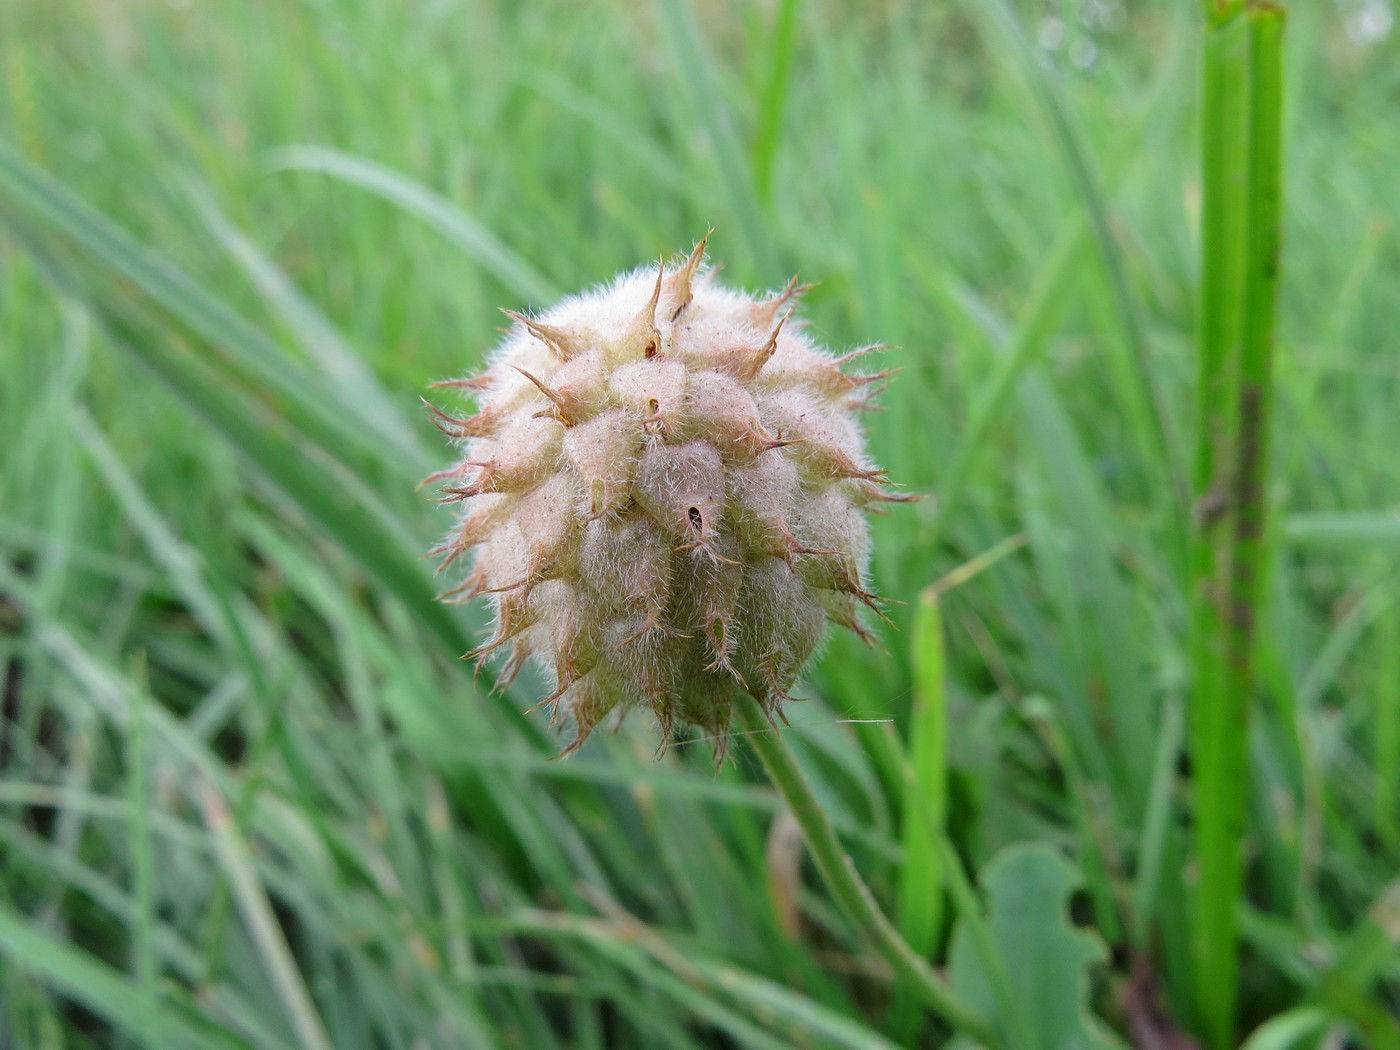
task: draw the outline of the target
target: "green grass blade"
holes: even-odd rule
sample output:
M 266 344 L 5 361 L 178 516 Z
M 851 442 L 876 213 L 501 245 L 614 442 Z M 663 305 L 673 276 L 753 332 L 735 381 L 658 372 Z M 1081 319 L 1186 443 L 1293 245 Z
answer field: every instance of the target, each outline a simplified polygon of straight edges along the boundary
M 1169 698 L 1162 708 L 1162 724 L 1152 765 L 1151 788 L 1137 850 L 1137 865 L 1132 890 L 1133 934 L 1139 950 L 1149 951 L 1151 924 L 1158 915 L 1157 901 L 1162 881 L 1177 787 L 1177 764 L 1184 738 L 1184 705 L 1179 698 Z
M 1393 611 L 1381 621 L 1377 632 L 1379 655 L 1376 662 L 1381 669 L 1377 682 L 1374 748 L 1373 797 L 1373 825 L 1377 838 L 1393 853 L 1400 853 L 1400 612 Z
M 378 460 L 383 454 L 365 430 L 331 398 L 310 395 L 317 385 L 273 342 L 231 308 L 67 190 L 58 181 L 35 168 L 0 141 L 0 200 L 7 199 L 43 224 L 44 230 L 64 236 L 83 249 L 87 258 L 100 264 L 107 280 L 97 288 L 79 294 L 80 283 L 74 280 L 71 289 L 78 298 L 130 299 L 132 289 L 138 289 L 181 325 L 205 340 L 221 364 L 235 370 L 235 380 L 248 372 L 296 410 L 288 416 L 325 449 L 353 450 L 364 460 Z M 52 254 L 46 237 L 41 245 Z
M 332 1044 L 279 925 L 264 887 L 251 862 L 246 844 L 216 788 L 204 780 L 200 786 L 204 818 L 250 934 L 267 969 L 273 987 L 281 997 L 300 1044 L 310 1050 L 331 1050 Z
M 1361 546 L 1392 547 L 1400 546 L 1400 515 L 1383 511 L 1346 510 L 1335 512 L 1300 512 L 1288 515 L 1282 522 L 1282 538 L 1294 546 L 1322 546 L 1345 549 Z
M 412 533 L 355 476 L 332 462 L 316 462 L 283 421 L 220 379 L 213 362 L 199 361 L 186 349 L 176 346 L 130 303 L 89 304 L 111 338 L 142 362 L 294 505 L 300 507 L 331 536 L 355 554 L 360 565 L 398 597 L 449 646 L 460 651 L 470 647 L 469 636 L 448 610 L 432 599 L 434 593 L 416 555 Z M 53 259 L 44 259 L 54 278 L 72 291 L 76 286 Z
M 20 967 L 145 1045 L 157 1045 L 162 1035 L 188 1047 L 228 1050 L 229 1039 L 215 1036 L 164 1006 L 154 1015 L 144 1008 L 145 1000 L 137 983 L 93 958 L 90 954 L 29 925 L 5 903 L 0 903 L 0 953 L 9 957 L 9 965 Z
M 428 474 L 432 460 L 420 436 L 406 419 L 402 403 L 391 398 L 374 376 L 364 360 L 353 351 L 320 312 L 304 298 L 282 271 L 246 236 L 233 226 L 204 187 L 191 182 L 187 190 L 195 207 L 220 244 L 248 276 L 252 284 L 277 311 L 297 338 L 300 346 L 313 358 L 328 384 L 340 392 L 342 400 L 361 426 L 379 432 L 405 460 L 405 470 Z
M 128 759 L 128 797 L 132 819 L 129 825 L 128 848 L 132 861 L 132 891 L 134 906 L 130 922 L 140 1008 L 149 1016 L 157 1044 L 162 1041 L 163 1034 L 158 1002 L 157 982 L 159 974 L 154 937 L 155 916 L 153 895 L 154 861 L 150 829 L 147 779 L 149 774 L 146 756 L 146 692 L 137 689 L 132 695 L 131 717 L 126 736 Z
M 1054 76 L 1033 50 L 1009 0 L 997 0 L 987 5 L 973 5 L 976 14 L 995 24 L 1002 51 L 1012 53 L 1040 108 L 1091 228 L 1116 320 L 1133 368 L 1124 394 L 1147 460 L 1161 465 L 1171 479 L 1167 494 L 1174 499 L 1185 494 L 1185 484 L 1177 465 L 1177 447 L 1163 393 L 1149 350 L 1140 309 L 1129 286 L 1125 257 L 1114 233 L 1107 200 L 1082 139 L 1082 135 Z
M 762 233 L 766 226 L 732 112 L 725 104 L 719 73 L 705 46 L 704 37 L 687 0 L 657 0 L 656 7 L 666 45 L 675 64 L 688 109 L 701 123 L 710 141 L 729 205 L 740 228 L 734 242 L 749 251 L 760 273 L 772 279 L 777 263 L 771 240 Z
M 312 146 L 294 146 L 273 151 L 268 159 L 273 170 L 294 170 L 327 174 L 375 193 L 427 222 L 439 232 L 459 245 L 489 273 L 522 301 L 540 309 L 556 300 L 559 292 L 555 284 L 511 249 L 478 219 L 416 182 L 388 168 L 334 149 Z
M 461 626 L 444 607 L 435 602 L 427 577 L 400 529 L 389 530 L 374 507 L 366 507 L 351 488 L 338 484 L 306 458 L 306 450 L 270 418 L 261 419 L 251 403 L 237 399 L 197 362 L 144 333 L 125 321 L 111 316 L 106 319 L 113 338 L 164 380 L 208 425 L 217 431 L 278 490 L 315 520 L 327 536 L 334 539 L 355 555 L 357 563 L 400 599 L 450 647 L 464 649 L 470 645 Z
M 791 77 L 791 69 L 801 0 L 780 0 L 774 19 L 770 63 L 758 107 L 758 122 L 753 139 L 753 160 L 754 182 L 759 199 L 766 207 L 771 203 L 773 192 L 773 172 L 783 124 L 783 115 Z
M 1074 265 L 1087 240 L 1087 228 L 1078 216 L 1067 221 L 1035 275 L 1021 318 L 1008 333 L 1004 324 L 984 311 L 980 302 L 967 293 L 952 296 L 959 307 L 980 322 L 975 326 L 986 329 L 988 342 L 1002 343 L 993 374 L 983 385 L 941 478 L 938 495 L 937 522 L 942 523 L 962 508 L 963 496 L 978 454 L 983 450 L 988 436 L 1010 401 L 1020 379 L 1042 353 L 1055 312 L 1075 274 Z
M 929 957 L 936 947 L 943 916 L 944 880 L 935 836 L 946 834 L 948 709 L 946 687 L 946 657 L 940 599 L 930 587 L 920 594 L 910 640 L 915 692 L 911 710 L 901 826 L 903 857 L 899 872 L 895 920 L 902 936 L 916 952 Z M 895 1004 L 895 1031 L 908 1043 L 917 1034 L 919 1021 L 914 1002 L 907 999 Z

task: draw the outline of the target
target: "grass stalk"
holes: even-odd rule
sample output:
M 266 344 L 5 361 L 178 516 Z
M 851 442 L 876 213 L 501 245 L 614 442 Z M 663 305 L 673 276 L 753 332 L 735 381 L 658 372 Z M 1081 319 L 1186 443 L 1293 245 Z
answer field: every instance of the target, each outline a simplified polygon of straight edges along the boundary
M 1373 825 L 1376 836 L 1390 851 L 1400 848 L 1400 613 L 1394 610 L 1383 619 L 1378 635 L 1381 640 L 1378 663 L 1384 670 L 1378 679 L 1374 740 Z
M 831 823 L 791 750 L 756 702 L 746 694 L 739 695 L 736 705 L 739 721 L 774 784 L 785 799 L 799 825 L 815 863 L 844 914 L 928 1008 L 956 1028 L 986 1043 L 993 1033 L 990 1024 L 959 999 L 953 991 L 907 943 L 880 908 L 868 886 L 861 879 L 837 837 Z
M 1282 10 L 1269 4 L 1207 4 L 1203 71 L 1201 288 L 1195 520 L 1191 566 L 1193 704 L 1190 734 L 1195 778 L 1194 821 L 1198 878 L 1193 905 L 1192 950 L 1198 1024 L 1213 1048 L 1232 1045 L 1239 973 L 1237 950 L 1247 798 L 1247 736 L 1250 702 L 1256 683 L 1254 647 L 1265 565 L 1265 502 L 1275 301 L 1277 294 L 1281 164 Z
M 146 752 L 146 694 L 139 689 L 132 692 L 132 716 L 129 722 L 126 744 L 129 782 L 128 789 L 131 817 L 129 828 L 129 850 L 132 860 L 132 887 L 133 913 L 130 921 L 135 974 L 139 990 L 140 1008 L 159 1043 L 162 1034 L 158 1006 L 159 965 L 157 961 L 154 933 L 155 911 L 153 901 L 154 866 L 150 822 Z M 136 675 L 144 678 L 144 668 L 137 663 Z
M 938 593 L 931 587 L 920 593 L 912 633 L 911 658 L 915 680 L 904 787 L 901 827 L 903 850 L 895 918 L 901 935 L 911 947 L 926 957 L 935 949 L 942 924 L 945 877 L 937 848 L 939 837 L 946 833 L 947 802 L 948 712 L 946 681 L 946 654 L 942 614 Z M 904 1043 L 913 1042 L 919 1030 L 918 1002 L 911 996 L 902 996 L 894 1005 L 894 1025 Z
M 791 76 L 799 16 L 799 0 L 782 0 L 775 13 L 771 51 L 771 63 L 759 102 L 758 123 L 753 138 L 753 160 L 754 182 L 761 204 L 766 208 L 771 206 L 773 194 L 773 172 L 782 130 L 783 117 Z
M 255 868 L 249 848 L 233 822 L 232 817 L 216 788 L 205 779 L 198 784 L 206 824 L 218 855 L 248 927 L 249 936 L 262 961 L 269 979 L 281 1001 L 300 1045 L 311 1050 L 330 1050 L 332 1043 L 273 910 L 271 901 Z

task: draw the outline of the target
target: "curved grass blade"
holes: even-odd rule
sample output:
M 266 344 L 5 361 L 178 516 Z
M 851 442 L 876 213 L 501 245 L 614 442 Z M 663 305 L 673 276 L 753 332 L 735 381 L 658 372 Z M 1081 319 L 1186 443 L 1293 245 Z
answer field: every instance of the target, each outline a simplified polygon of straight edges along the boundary
M 192 182 L 187 186 L 191 201 L 215 237 L 298 338 L 299 343 L 316 362 L 329 385 L 337 390 L 361 426 L 379 432 L 394 448 L 412 461 L 406 469 L 427 474 L 432 459 L 397 404 L 380 384 L 363 360 L 352 350 L 313 304 L 306 300 L 288 278 L 249 238 L 232 225 L 205 187 Z
M 560 294 L 553 283 L 511 249 L 476 218 L 420 184 L 399 173 L 370 161 L 326 147 L 295 146 L 274 150 L 268 158 L 273 170 L 294 170 L 328 174 L 372 192 L 425 220 L 439 232 L 459 245 L 499 281 L 524 301 L 539 306 L 552 303 Z
M 464 651 L 472 644 L 466 631 L 449 610 L 436 601 L 426 572 L 416 556 L 416 538 L 408 524 L 394 517 L 361 481 L 334 461 L 324 448 L 302 441 L 283 418 L 219 379 L 214 360 L 199 360 L 131 302 L 87 302 L 108 337 L 144 364 L 251 465 L 280 495 L 318 525 L 323 535 L 340 543 L 369 575 L 402 601 L 423 624 L 453 650 Z M 84 294 L 70 272 L 39 244 L 21 235 L 21 240 L 59 286 L 81 298 Z
M 69 275 L 70 289 L 78 299 L 111 301 L 139 299 L 131 293 L 137 290 L 170 316 L 171 326 L 186 330 L 207 343 L 211 364 L 220 364 L 228 382 L 241 386 L 249 375 L 276 395 L 299 430 L 339 458 L 373 464 L 383 457 L 382 447 L 345 406 L 311 375 L 296 365 L 274 341 L 223 302 L 62 186 L 57 180 L 35 168 L 4 143 L 0 141 L 0 199 L 18 206 L 20 215 L 37 221 L 46 235 L 56 234 L 84 250 L 85 259 L 98 263 L 102 284 L 95 289 Z M 13 216 L 9 221 L 25 239 Z
M 8 905 L 0 902 L 0 953 L 9 957 L 10 965 L 20 967 L 146 1045 L 156 1045 L 162 1035 L 184 1046 L 222 1050 L 246 1044 L 222 1034 L 216 1036 L 159 1003 L 154 1011 L 147 1010 L 137 983 L 83 951 L 25 923 Z
M 1187 487 L 1164 395 L 1154 369 L 1138 307 L 1129 287 L 1126 263 L 1112 228 L 1107 200 L 1082 141 L 1082 135 L 1054 77 L 1036 57 L 1015 12 L 1008 0 L 996 0 L 988 5 L 970 4 L 974 14 L 987 20 L 1007 47 L 996 49 L 1014 54 L 1017 66 L 1039 104 L 1081 204 L 1088 217 L 1119 328 L 1131 360 L 1132 376 L 1126 391 L 1145 455 L 1167 469 L 1174 482 L 1169 493 L 1184 504 Z
M 704 44 L 704 38 L 687 0 L 657 0 L 659 21 L 689 108 L 702 125 L 712 145 L 720 176 L 731 207 L 742 229 L 751 232 L 743 241 L 763 274 L 774 271 L 775 259 L 770 240 L 759 233 L 766 227 L 749 167 L 746 162 L 732 113 L 725 104 L 718 71 Z
M 330 1050 L 331 1042 L 282 932 L 265 889 L 250 860 L 248 847 L 217 790 L 208 781 L 201 781 L 200 791 L 203 814 L 224 869 L 230 881 L 254 943 L 268 969 L 272 985 L 281 998 L 301 1044 L 311 1050 Z

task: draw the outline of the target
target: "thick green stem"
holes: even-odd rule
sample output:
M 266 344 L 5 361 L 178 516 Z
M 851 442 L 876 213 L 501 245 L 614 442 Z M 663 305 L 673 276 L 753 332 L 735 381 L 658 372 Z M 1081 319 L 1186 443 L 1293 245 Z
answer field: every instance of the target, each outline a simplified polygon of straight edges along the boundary
M 923 958 L 908 945 L 882 911 L 842 847 L 829 820 L 790 749 L 759 706 L 748 694 L 739 694 L 736 705 L 740 722 L 772 781 L 783 796 L 802 831 L 811 855 L 842 911 L 923 1003 L 958 1029 L 986 1043 L 992 1040 L 991 1024 L 964 1004 Z
M 1246 828 L 1248 715 L 1256 680 L 1254 653 L 1257 611 L 1262 604 L 1268 431 L 1274 310 L 1277 291 L 1281 155 L 1281 51 L 1283 11 L 1271 4 L 1208 3 L 1204 59 L 1202 138 L 1202 270 L 1196 468 L 1196 520 L 1191 567 L 1193 697 L 1191 727 L 1194 786 L 1194 821 L 1198 882 L 1193 902 L 1192 949 L 1198 1022 L 1213 1048 L 1233 1046 L 1238 977 L 1237 940 L 1243 881 L 1242 845 Z

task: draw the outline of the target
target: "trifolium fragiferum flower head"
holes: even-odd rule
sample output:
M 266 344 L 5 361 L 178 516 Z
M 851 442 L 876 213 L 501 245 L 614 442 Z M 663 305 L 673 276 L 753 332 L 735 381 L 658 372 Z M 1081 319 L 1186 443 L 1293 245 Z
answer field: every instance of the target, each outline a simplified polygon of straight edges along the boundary
M 531 317 L 507 311 L 515 323 L 483 374 L 442 384 L 472 394 L 476 412 L 458 417 L 434 408 L 440 427 L 464 448 L 460 463 L 430 479 L 444 482 L 443 501 L 460 505 L 460 517 L 437 549 L 445 569 L 471 550 L 471 573 L 445 596 L 459 601 L 487 594 L 495 608 L 495 634 L 469 657 L 507 651 L 501 678 L 506 683 L 534 656 L 555 682 L 543 704 L 574 726 L 570 754 L 608 714 L 641 705 L 654 713 L 665 744 L 677 724 L 694 724 L 725 742 L 735 689 L 747 690 L 773 718 L 830 621 L 869 639 L 858 608 L 877 604 L 865 581 L 870 539 L 864 513 L 872 503 L 911 499 L 891 492 L 865 452 L 858 416 L 883 373 L 861 374 L 843 370 L 863 349 L 836 358 L 810 342 L 792 315 L 796 281 L 771 298 L 756 299 L 721 285 L 705 267 L 703 239 L 681 265 L 643 267 Z

